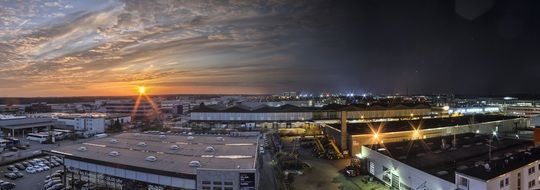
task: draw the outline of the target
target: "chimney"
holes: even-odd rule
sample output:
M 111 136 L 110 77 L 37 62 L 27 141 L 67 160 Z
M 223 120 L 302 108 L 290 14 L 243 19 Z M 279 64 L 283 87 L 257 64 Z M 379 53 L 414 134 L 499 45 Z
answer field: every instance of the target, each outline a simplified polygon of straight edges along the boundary
M 341 147 L 342 151 L 348 150 L 347 143 L 347 138 L 348 134 L 347 129 L 347 112 L 345 111 L 341 111 Z
M 534 131 L 534 141 L 535 147 L 536 147 L 540 146 L 540 126 L 535 126 Z

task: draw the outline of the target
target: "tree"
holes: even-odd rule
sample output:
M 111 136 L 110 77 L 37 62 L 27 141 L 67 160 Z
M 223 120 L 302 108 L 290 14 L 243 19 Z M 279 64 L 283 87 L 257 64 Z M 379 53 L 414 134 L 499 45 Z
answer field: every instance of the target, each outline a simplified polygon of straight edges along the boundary
M 122 131 L 122 127 L 120 123 L 119 119 L 116 119 L 114 123 L 109 127 L 109 131 L 114 132 L 118 132 Z

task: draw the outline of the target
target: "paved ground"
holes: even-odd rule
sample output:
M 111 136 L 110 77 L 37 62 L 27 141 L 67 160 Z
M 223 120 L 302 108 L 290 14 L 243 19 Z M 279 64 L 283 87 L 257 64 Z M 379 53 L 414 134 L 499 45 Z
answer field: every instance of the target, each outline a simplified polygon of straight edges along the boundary
M 277 185 L 276 176 L 274 172 L 274 167 L 272 163 L 272 157 L 271 153 L 268 152 L 263 155 L 262 154 L 263 158 L 262 168 L 260 169 L 261 173 L 260 183 L 259 185 L 261 190 L 273 190 L 277 189 Z
M 309 164 L 311 168 L 305 170 L 303 174 L 295 177 L 294 181 L 292 184 L 292 189 L 304 190 L 305 189 L 316 189 L 335 190 L 339 189 L 346 190 L 352 189 L 359 190 L 384 190 L 389 189 L 383 185 L 376 182 L 366 183 L 362 179 L 368 176 L 350 178 L 339 172 L 348 165 L 350 161 L 349 159 L 331 160 L 322 159 L 313 157 L 311 152 L 311 148 L 302 148 L 297 143 L 296 147 L 293 142 L 294 137 L 283 137 L 282 141 L 284 144 L 283 150 L 287 151 L 298 150 L 299 154 L 299 159 Z
M 260 174 L 259 189 L 264 190 L 273 190 L 278 189 L 277 185 L 276 176 L 274 172 L 274 166 L 272 162 L 273 156 L 273 154 L 270 147 L 265 147 L 265 153 L 263 154 L 259 154 L 259 157 L 262 157 L 262 161 L 260 170 L 259 168 Z M 264 144 L 264 142 L 261 137 L 259 144 Z
M 15 190 L 34 190 L 43 189 L 43 180 L 44 182 L 46 176 L 52 174 L 54 171 L 63 169 L 63 167 L 61 166 L 53 168 L 51 170 L 38 173 L 31 174 L 23 171 L 22 173 L 25 175 L 23 178 L 16 179 L 14 180 L 10 180 L 4 177 L 4 172 L 9 172 L 6 168 L 6 166 L 2 166 L 1 168 L 0 166 L 0 172 L 1 180 L 8 181 L 12 182 L 16 184 L 16 186 Z

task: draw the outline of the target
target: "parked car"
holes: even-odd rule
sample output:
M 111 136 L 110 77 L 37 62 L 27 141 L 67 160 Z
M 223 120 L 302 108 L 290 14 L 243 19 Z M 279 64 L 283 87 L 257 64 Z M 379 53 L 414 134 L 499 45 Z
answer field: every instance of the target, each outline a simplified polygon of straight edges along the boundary
M 20 178 L 24 177 L 24 174 L 22 172 L 18 171 L 13 173 L 16 174 L 18 178 Z
M 5 173 L 4 176 L 5 177 L 9 179 L 13 180 L 18 178 L 16 174 L 9 172 L 7 173 Z
M 44 169 L 38 166 L 34 166 L 34 168 L 36 171 L 37 172 L 43 172 L 44 170 Z
M 23 164 L 19 163 L 15 164 L 15 167 L 19 170 L 24 170 L 26 168 Z
M 36 173 L 36 171 L 34 167 L 30 166 L 31 167 L 27 167 L 26 170 L 27 173 L 32 173 L 30 174 Z
M 7 169 L 10 171 L 18 171 L 18 169 L 13 165 L 9 165 L 8 167 L 7 165 Z
M 1 182 L 0 185 L 0 189 L 5 190 L 13 189 L 16 185 L 14 183 L 8 182 Z
M 54 180 L 50 181 L 44 184 L 44 187 L 47 188 L 53 187 L 57 185 L 62 184 L 62 181 L 60 180 Z
M 57 183 L 57 182 L 61 182 L 61 178 L 57 177 L 55 178 L 51 178 L 47 180 L 45 180 L 43 184 L 45 184 L 44 187 L 47 188 Z M 53 182 L 55 183 L 50 183 Z M 48 183 L 48 187 L 47 185 Z
M 26 162 L 22 162 L 22 164 L 25 168 L 28 167 L 32 166 L 30 163 L 25 161 Z

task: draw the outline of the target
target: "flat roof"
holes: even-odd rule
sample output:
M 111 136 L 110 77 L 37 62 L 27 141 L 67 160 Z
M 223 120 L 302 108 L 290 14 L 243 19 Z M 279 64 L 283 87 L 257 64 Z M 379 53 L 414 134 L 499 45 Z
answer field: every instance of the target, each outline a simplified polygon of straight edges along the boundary
M 131 133 L 123 133 L 118 135 L 104 138 L 95 139 L 84 143 L 58 147 L 50 151 L 52 152 L 62 154 L 69 158 L 82 161 L 94 162 L 112 165 L 123 165 L 129 167 L 125 169 L 139 168 L 156 171 L 163 171 L 181 174 L 196 175 L 197 167 L 191 167 L 187 164 L 192 161 L 199 161 L 201 165 L 199 168 L 218 169 L 255 169 L 255 160 L 257 153 L 257 137 L 242 137 L 222 136 L 224 141 L 218 141 L 216 136 L 193 136 L 194 140 L 188 140 L 188 136 L 168 135 L 164 139 L 159 135 Z M 157 161 L 152 162 L 144 159 L 149 156 L 153 156 L 157 157 Z M 119 151 L 119 156 L 111 156 L 107 155 L 112 151 Z M 209 145 L 215 148 L 215 152 L 207 152 L 206 149 Z M 171 145 L 177 145 L 181 148 L 177 150 L 170 149 Z M 147 146 L 139 146 L 139 142 L 145 142 Z M 85 151 L 81 151 L 77 148 L 84 147 L 88 149 Z M 115 138 L 117 142 L 113 142 Z
M 384 128 L 379 132 L 392 132 L 407 131 L 411 131 L 414 129 L 410 126 L 420 126 L 421 129 L 425 129 L 445 127 L 451 127 L 459 125 L 465 125 L 470 124 L 472 116 L 461 116 L 459 117 L 431 118 L 429 119 L 405 120 L 393 121 L 380 122 L 362 123 L 347 123 L 347 132 L 351 135 L 372 134 L 371 128 L 377 131 L 378 128 L 382 126 Z M 502 120 L 513 119 L 518 118 L 513 116 L 491 115 L 475 115 L 474 119 L 476 123 L 480 123 L 496 121 Z M 341 130 L 341 124 L 337 123 L 329 124 L 327 125 L 338 130 Z
M 265 105 L 259 106 L 253 108 L 245 106 L 240 105 L 226 108 L 226 107 L 221 108 L 221 109 L 211 105 L 207 106 L 203 105 L 195 107 L 191 112 L 194 113 L 200 112 L 205 113 L 259 113 L 289 112 L 323 112 L 328 111 L 332 112 L 343 111 L 359 111 L 382 110 L 392 110 L 415 109 L 430 109 L 431 107 L 426 104 L 390 104 L 377 103 L 373 104 L 356 104 L 346 105 L 330 104 L 323 107 L 300 107 L 288 104 L 276 107 L 269 106 Z
M 398 142 L 386 143 L 383 145 L 365 145 L 373 150 L 386 155 L 405 164 L 453 183 L 455 182 L 455 172 L 458 172 L 482 179 L 490 179 L 522 166 L 530 163 L 523 159 L 523 162 L 515 161 L 521 159 L 522 153 L 533 146 L 532 141 L 523 139 L 495 137 L 491 135 L 483 135 L 470 133 L 455 135 L 457 147 L 451 148 L 454 135 L 419 140 Z M 491 171 L 485 172 L 484 165 L 489 159 L 489 139 L 493 139 L 491 145 L 492 160 Z M 509 164 L 494 164 L 509 158 L 510 155 L 517 157 Z M 534 158 L 533 162 L 540 157 L 538 150 L 534 150 Z M 443 138 L 448 147 L 443 149 L 442 144 Z
M 0 128 L 11 129 L 19 129 L 37 127 L 49 125 L 53 125 L 53 120 L 50 118 L 22 118 L 20 119 L 14 119 L 0 120 Z

